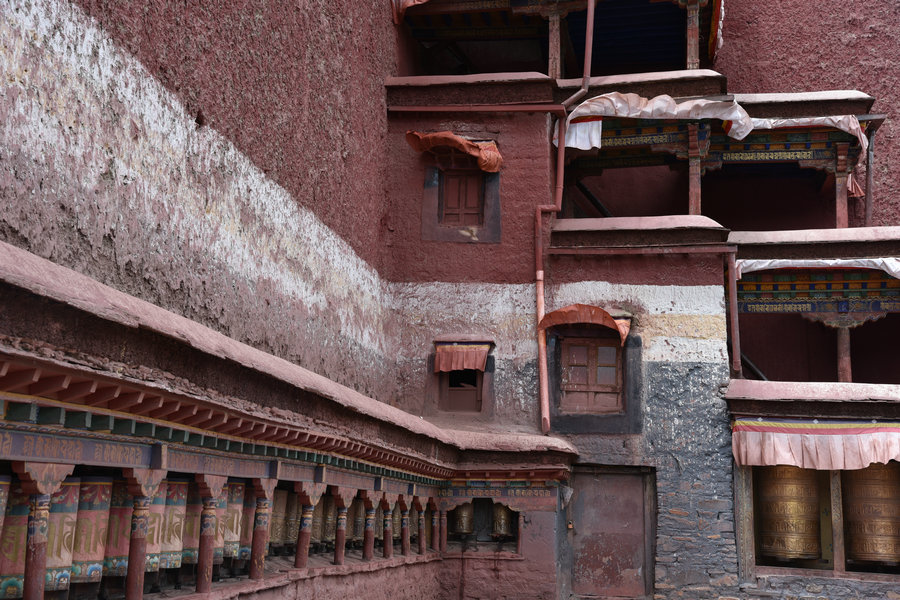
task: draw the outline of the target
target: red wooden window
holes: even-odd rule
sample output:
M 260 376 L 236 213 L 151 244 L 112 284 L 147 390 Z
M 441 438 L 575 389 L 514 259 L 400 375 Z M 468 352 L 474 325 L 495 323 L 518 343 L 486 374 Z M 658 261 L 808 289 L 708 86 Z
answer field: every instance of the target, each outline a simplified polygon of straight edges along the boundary
M 600 338 L 563 338 L 561 346 L 561 393 L 560 408 L 561 412 L 576 413 L 603 413 L 618 412 L 622 411 L 621 390 L 622 385 L 621 350 L 617 340 Z
M 484 174 L 480 170 L 458 169 L 440 171 L 440 224 L 455 227 L 478 226 L 483 225 L 484 205 Z

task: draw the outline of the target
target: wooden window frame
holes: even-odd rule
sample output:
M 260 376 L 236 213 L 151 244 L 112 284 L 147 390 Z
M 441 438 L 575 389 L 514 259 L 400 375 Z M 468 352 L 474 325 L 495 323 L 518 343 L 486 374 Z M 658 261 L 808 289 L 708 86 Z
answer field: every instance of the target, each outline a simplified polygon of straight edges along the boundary
M 469 369 L 475 373 L 476 384 L 472 392 L 474 395 L 478 408 L 474 410 L 456 408 L 453 397 L 455 396 L 454 389 L 450 387 L 451 373 L 459 371 L 444 372 L 440 373 L 439 382 L 439 391 L 438 410 L 442 412 L 458 414 L 481 414 L 484 409 L 484 372 L 474 369 Z M 461 391 L 458 395 L 462 396 Z
M 478 243 L 499 243 L 501 239 L 500 196 L 500 173 L 488 173 L 478 169 L 475 159 L 459 151 L 448 148 L 440 148 L 424 154 L 422 159 L 426 162 L 425 173 L 421 236 L 423 240 L 432 241 Z M 478 186 L 478 212 L 479 216 L 477 224 L 453 223 L 447 221 L 446 215 L 448 177 L 465 176 Z
M 439 224 L 443 227 L 463 228 L 468 227 L 481 227 L 484 220 L 484 190 L 485 186 L 484 173 L 476 168 L 460 169 L 439 169 Z M 457 220 L 452 220 L 450 216 L 455 216 Z M 474 200 L 475 207 L 469 204 Z M 454 195 L 456 207 L 453 206 Z
M 586 337 L 568 336 L 561 338 L 560 371 L 560 394 L 559 409 L 561 414 L 618 414 L 623 412 L 623 360 L 621 344 L 618 339 L 610 337 Z M 586 365 L 570 365 L 570 350 L 573 346 L 585 346 L 589 348 Z M 615 366 L 615 384 L 597 384 L 597 369 L 603 367 Z M 572 367 L 587 367 L 588 383 L 569 383 L 569 374 Z M 600 347 L 616 349 L 615 364 L 600 364 L 598 353 Z M 575 394 L 591 396 L 589 400 L 578 402 L 573 399 Z

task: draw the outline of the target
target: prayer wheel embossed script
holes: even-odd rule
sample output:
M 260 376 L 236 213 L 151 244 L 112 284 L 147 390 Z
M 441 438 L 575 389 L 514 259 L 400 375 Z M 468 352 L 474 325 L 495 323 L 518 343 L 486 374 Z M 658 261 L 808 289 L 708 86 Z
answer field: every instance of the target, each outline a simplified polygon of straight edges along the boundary
M 471 534 L 474 530 L 474 506 L 470 501 L 457 507 L 454 512 L 455 512 L 454 530 L 456 534 Z
M 510 537 L 512 534 L 512 526 L 511 522 L 512 516 L 512 511 L 506 506 L 502 504 L 496 503 L 493 505 L 492 536 L 496 539 Z
M 886 465 L 877 463 L 865 469 L 843 472 L 845 521 L 847 542 L 847 557 L 851 560 L 895 565 L 900 563 L 900 464 L 893 461 Z
M 760 521 L 760 554 L 782 560 L 818 558 L 820 554 L 819 505 L 816 471 L 789 466 L 761 467 L 759 481 L 759 497 L 761 502 Z

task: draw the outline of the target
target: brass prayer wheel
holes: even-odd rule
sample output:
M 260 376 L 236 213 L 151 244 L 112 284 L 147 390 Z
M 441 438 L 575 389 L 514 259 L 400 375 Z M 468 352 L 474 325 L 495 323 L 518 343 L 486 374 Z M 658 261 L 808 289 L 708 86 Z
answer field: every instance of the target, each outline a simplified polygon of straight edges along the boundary
M 410 538 L 415 538 L 418 534 L 418 519 L 419 513 L 416 509 L 411 509 L 409 513 L 409 532 Z
M 392 514 L 392 537 L 395 539 L 399 539 L 401 535 L 401 510 L 399 504 L 395 504 Z
M 379 505 L 376 509 L 374 527 L 375 525 L 375 539 L 379 540 L 383 540 L 383 533 L 384 529 L 383 522 L 383 510 Z
M 333 542 L 335 538 L 336 523 L 337 513 L 337 509 L 334 497 L 330 495 L 323 496 L 324 505 L 324 514 L 323 537 L 324 541 L 329 542 Z
M 851 560 L 895 565 L 900 563 L 900 464 L 892 461 L 887 464 L 875 463 L 864 469 L 843 472 L 845 521 L 847 541 L 847 557 Z
M 761 502 L 760 519 L 760 554 L 782 560 L 819 558 L 820 551 L 818 484 L 816 471 L 789 466 L 760 467 L 759 496 Z
M 454 512 L 455 514 L 454 529 L 455 533 L 462 534 L 471 534 L 474 530 L 474 503 L 468 502 L 457 507 Z
M 363 501 L 358 498 L 354 498 L 348 512 L 352 521 L 352 526 L 348 525 L 348 529 L 352 529 L 348 538 L 353 541 L 361 541 L 364 535 L 365 517 L 365 507 Z
M 497 538 L 512 537 L 512 512 L 507 506 L 497 503 L 493 503 L 492 537 Z
M 325 500 L 323 496 L 315 506 L 313 513 L 313 519 L 310 538 L 312 543 L 319 543 L 323 542 L 324 520 L 324 510 Z

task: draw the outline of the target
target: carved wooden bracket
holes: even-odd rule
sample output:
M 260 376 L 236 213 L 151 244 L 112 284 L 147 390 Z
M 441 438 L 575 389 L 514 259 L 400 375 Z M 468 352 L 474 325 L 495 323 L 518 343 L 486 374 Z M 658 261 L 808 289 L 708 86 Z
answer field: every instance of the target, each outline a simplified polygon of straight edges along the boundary
M 887 311 L 882 312 L 850 312 L 844 313 L 834 312 L 812 313 L 801 313 L 802 317 L 813 322 L 820 322 L 829 327 L 834 328 L 839 328 L 843 327 L 850 328 L 856 327 L 870 321 L 874 321 L 886 317 Z
M 167 471 L 163 469 L 135 468 L 130 468 L 122 470 L 128 483 L 128 492 L 134 496 L 141 497 L 151 497 L 156 495 L 159 486 L 161 482 L 167 475 Z
M 221 495 L 222 489 L 227 482 L 227 476 L 216 476 L 205 474 L 196 474 L 195 479 L 197 483 L 201 497 L 206 498 L 217 498 Z
M 253 478 L 253 484 L 257 498 L 264 498 L 271 501 L 273 499 L 274 491 L 278 480 L 273 478 Z
M 19 477 L 24 491 L 31 495 L 39 494 L 50 495 L 58 491 L 64 479 L 72 474 L 74 470 L 74 465 L 51 463 L 42 463 L 27 461 L 13 461 L 12 466 L 13 470 Z
M 335 498 L 337 508 L 349 508 L 354 498 L 357 496 L 358 490 L 354 488 L 332 486 L 332 494 Z
M 323 483 L 299 482 L 295 482 L 295 492 L 300 496 L 300 500 L 304 505 L 311 506 L 316 506 L 327 489 L 327 485 Z

